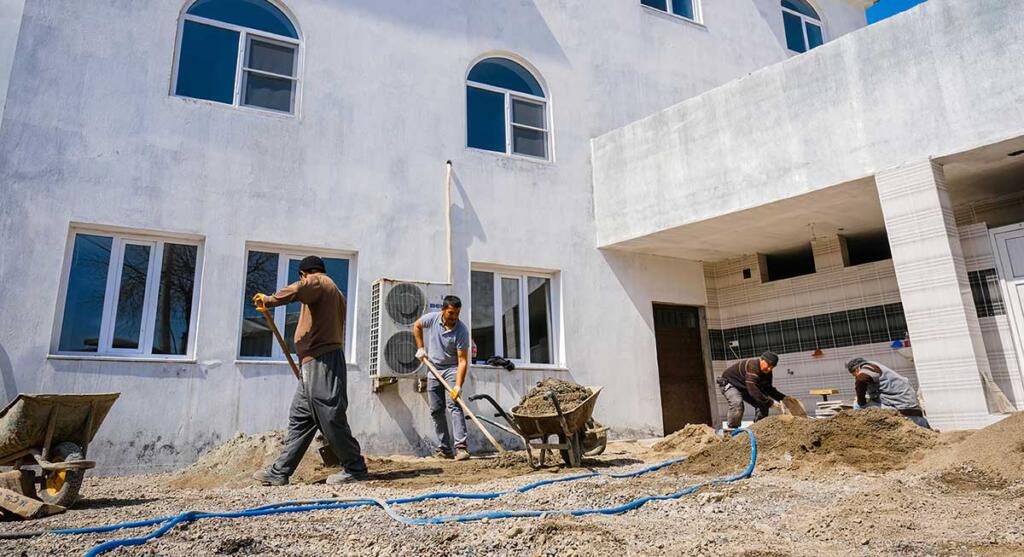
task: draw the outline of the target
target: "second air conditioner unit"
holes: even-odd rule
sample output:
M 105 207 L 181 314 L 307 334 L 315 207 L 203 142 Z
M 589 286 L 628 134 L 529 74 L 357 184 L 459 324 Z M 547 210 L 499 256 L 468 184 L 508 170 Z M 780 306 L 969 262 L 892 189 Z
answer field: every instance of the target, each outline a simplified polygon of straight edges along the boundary
M 374 282 L 371 289 L 369 367 L 370 375 L 375 378 L 411 378 L 418 377 L 422 363 L 414 356 L 417 350 L 412 331 L 413 325 L 424 313 L 440 310 L 443 297 L 451 291 L 450 285 L 444 284 L 386 279 L 381 278 Z

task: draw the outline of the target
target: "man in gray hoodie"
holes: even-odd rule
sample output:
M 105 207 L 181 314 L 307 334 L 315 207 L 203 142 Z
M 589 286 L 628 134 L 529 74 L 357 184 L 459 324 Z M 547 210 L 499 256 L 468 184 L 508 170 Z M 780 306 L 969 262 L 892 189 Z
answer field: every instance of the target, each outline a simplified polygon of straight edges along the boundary
M 846 363 L 847 370 L 854 376 L 857 405 L 862 408 L 868 406 L 868 392 L 876 387 L 882 409 L 891 409 L 895 410 L 920 426 L 930 429 L 930 424 L 924 416 L 915 391 L 907 378 L 880 363 L 860 358 L 855 358 Z

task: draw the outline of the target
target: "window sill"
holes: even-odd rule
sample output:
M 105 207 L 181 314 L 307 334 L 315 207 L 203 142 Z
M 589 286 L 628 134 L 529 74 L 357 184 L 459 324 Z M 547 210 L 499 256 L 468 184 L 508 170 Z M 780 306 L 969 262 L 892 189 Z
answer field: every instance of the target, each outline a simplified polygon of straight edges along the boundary
M 547 166 L 549 165 L 553 166 L 555 163 L 553 159 L 545 159 L 523 155 L 514 154 L 510 154 L 503 152 L 491 151 L 483 149 L 466 146 L 465 150 L 471 153 L 476 153 L 482 155 L 495 157 L 504 160 L 515 161 L 519 161 Z
M 289 365 L 287 360 L 272 360 L 242 359 L 234 359 L 234 365 L 258 365 L 262 366 L 267 365 L 282 365 L 288 367 Z M 353 369 L 357 369 L 358 364 L 355 362 L 346 362 L 346 364 L 348 371 L 352 371 Z M 296 360 L 296 366 L 301 364 Z
M 691 25 L 699 29 L 707 31 L 707 26 L 701 22 L 672 13 L 641 4 L 641 8 L 645 9 L 648 13 L 675 21 Z
M 159 364 L 173 363 L 192 364 L 196 363 L 196 358 L 187 357 L 136 356 L 98 355 L 90 355 L 84 354 L 80 355 L 64 354 L 49 354 L 46 359 L 51 360 L 78 361 L 130 362 L 161 363 Z
M 298 120 L 298 113 L 288 113 L 267 109 L 263 109 L 242 105 L 237 105 L 197 98 L 178 95 L 170 93 L 169 97 L 187 103 L 192 103 L 200 105 L 211 106 L 253 114 L 274 118 L 288 120 Z
M 513 362 L 516 366 L 514 371 L 541 371 L 564 372 L 569 372 L 568 368 L 556 365 L 544 364 L 520 364 Z M 470 367 L 474 369 L 501 371 L 507 371 L 503 367 L 484 365 L 486 364 L 470 364 Z

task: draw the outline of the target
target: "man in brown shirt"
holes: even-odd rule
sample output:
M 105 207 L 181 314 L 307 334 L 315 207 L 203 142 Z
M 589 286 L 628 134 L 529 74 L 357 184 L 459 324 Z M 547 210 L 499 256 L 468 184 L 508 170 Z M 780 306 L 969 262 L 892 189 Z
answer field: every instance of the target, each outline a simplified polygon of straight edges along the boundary
M 299 267 L 300 280 L 271 295 L 256 294 L 253 299 L 255 306 L 271 308 L 297 301 L 302 305 L 293 341 L 301 363 L 301 379 L 291 404 L 287 437 L 280 458 L 267 470 L 258 472 L 252 477 L 265 485 L 286 485 L 319 428 L 345 470 L 326 478 L 330 485 L 367 479 L 368 474 L 358 441 L 353 436 L 347 420 L 346 364 L 342 347 L 346 313 L 346 299 L 326 272 L 324 261 L 315 255 L 301 259 Z
M 766 351 L 760 357 L 742 360 L 728 367 L 717 382 L 729 406 L 728 427 L 734 429 L 741 425 L 744 409 L 744 403 L 749 404 L 755 408 L 755 421 L 767 417 L 774 400 L 780 402 L 786 397 L 774 387 L 772 382 L 773 370 L 780 360 L 774 352 Z

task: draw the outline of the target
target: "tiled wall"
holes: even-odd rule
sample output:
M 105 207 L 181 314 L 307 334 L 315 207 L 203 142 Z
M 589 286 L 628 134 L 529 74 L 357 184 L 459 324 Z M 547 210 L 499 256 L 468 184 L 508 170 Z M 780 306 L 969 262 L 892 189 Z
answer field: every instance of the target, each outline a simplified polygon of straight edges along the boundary
M 719 377 L 727 366 L 739 359 L 760 354 L 762 337 L 772 344 L 774 328 L 795 329 L 799 343 L 794 345 L 783 335 L 779 366 L 775 373 L 775 384 L 783 392 L 801 399 L 810 411 L 821 398 L 808 393 L 810 389 L 837 388 L 841 392 L 835 398 L 849 401 L 854 398 L 853 384 L 843 364 L 850 359 L 858 356 L 878 361 L 907 376 L 916 385 L 916 376 L 909 352 L 891 349 L 891 340 L 903 337 L 905 326 L 897 281 L 891 259 L 844 268 L 839 239 L 834 237 L 813 241 L 816 269 L 814 274 L 762 284 L 758 258 L 754 255 L 705 265 L 708 299 L 709 336 L 712 344 L 714 374 Z M 981 223 L 960 227 L 961 241 L 975 292 L 985 344 L 994 377 L 1011 401 L 1024 409 L 1024 387 L 1010 335 L 1009 323 L 991 275 L 995 264 L 986 226 Z M 826 321 L 845 316 L 847 322 L 863 315 L 868 328 L 844 342 L 824 343 L 818 331 Z M 722 397 L 718 397 L 719 411 L 724 415 L 726 408 Z M 739 348 L 729 348 L 728 340 L 739 340 Z M 813 356 L 814 348 L 821 348 L 823 355 Z M 764 335 L 756 336 L 753 331 L 768 329 Z M 751 278 L 743 278 L 747 268 Z M 810 329 L 812 338 L 805 338 Z

